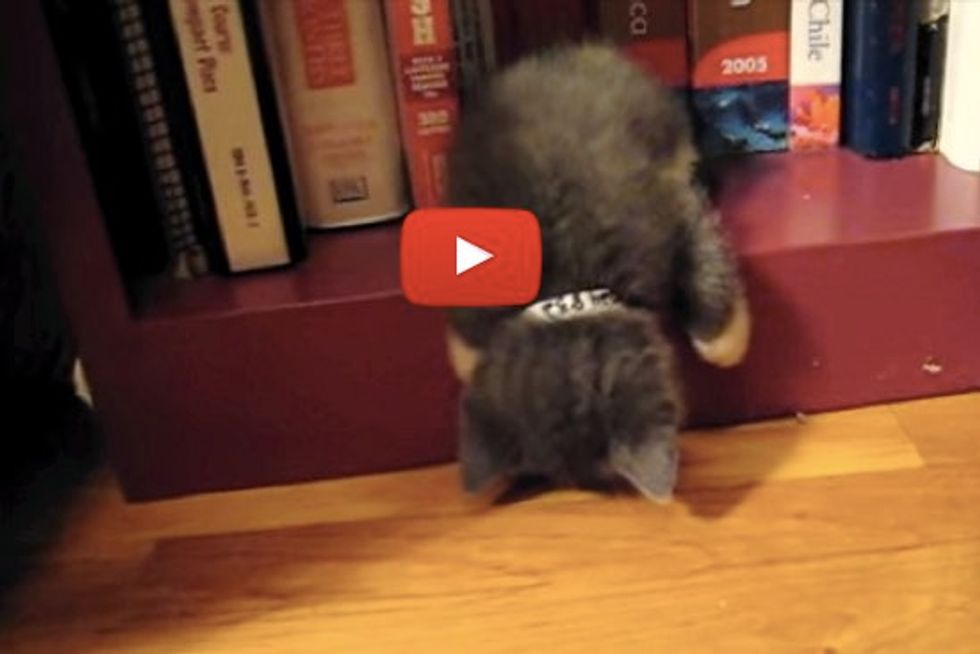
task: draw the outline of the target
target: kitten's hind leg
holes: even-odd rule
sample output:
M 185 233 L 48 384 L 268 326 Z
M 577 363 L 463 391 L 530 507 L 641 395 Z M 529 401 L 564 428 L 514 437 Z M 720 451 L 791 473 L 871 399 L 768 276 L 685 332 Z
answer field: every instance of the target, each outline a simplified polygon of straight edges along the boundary
M 687 224 L 680 263 L 679 277 L 681 296 L 688 331 L 695 349 L 703 360 L 720 367 L 731 367 L 741 362 L 747 353 L 751 332 L 751 319 L 749 307 L 740 278 L 734 254 L 723 236 L 717 214 L 699 215 Z

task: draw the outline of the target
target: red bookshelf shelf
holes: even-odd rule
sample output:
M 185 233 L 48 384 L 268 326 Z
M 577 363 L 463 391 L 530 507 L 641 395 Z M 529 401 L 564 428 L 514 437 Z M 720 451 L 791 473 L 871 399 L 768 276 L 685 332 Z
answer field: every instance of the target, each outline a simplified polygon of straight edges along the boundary
M 758 155 L 731 162 L 720 199 L 723 215 L 740 253 L 747 257 L 825 246 L 861 245 L 980 228 L 980 188 L 975 175 L 956 169 L 937 156 L 923 155 L 876 163 L 843 149 L 820 153 Z M 268 310 L 319 303 L 332 304 L 400 296 L 398 257 L 400 221 L 355 229 L 313 233 L 309 240 L 310 256 L 301 265 L 279 271 L 254 273 L 237 277 L 211 277 L 191 282 L 160 282 L 142 292 L 137 313 L 147 321 Z
M 188 317 L 216 317 L 227 314 L 264 311 L 315 304 L 337 304 L 401 297 L 398 265 L 399 235 L 400 222 L 340 231 L 314 233 L 309 237 L 309 257 L 298 266 L 274 271 L 253 273 L 235 277 L 211 277 L 190 281 L 163 281 L 147 288 L 140 295 L 138 315 L 145 320 L 173 320 Z
M 685 346 L 680 347 L 693 423 L 704 425 L 837 408 L 980 388 L 980 263 L 980 176 L 957 170 L 937 155 L 917 155 L 889 161 L 872 161 L 842 149 L 821 153 L 764 155 L 732 161 L 718 197 L 723 216 L 740 253 L 755 318 L 752 348 L 744 365 L 732 370 L 716 371 L 698 363 Z
M 398 292 L 398 223 L 312 235 L 310 257 L 296 268 L 236 277 L 159 284 L 142 292 L 132 312 L 115 266 L 38 3 L 0 2 L 0 95 L 14 124 L 66 309 L 79 342 L 114 465 L 130 498 L 143 499 L 381 471 L 450 460 L 454 456 L 456 387 L 446 361 L 442 315 L 409 305 Z M 755 320 L 752 348 L 745 364 L 733 370 L 715 370 L 697 362 L 682 339 L 677 340 L 693 425 L 708 425 L 980 388 L 980 177 L 956 170 L 934 155 L 874 163 L 843 150 L 814 154 L 756 156 L 731 162 L 719 195 L 723 214 L 741 254 Z
M 923 154 L 892 160 L 876 161 L 865 159 L 845 148 L 821 153 L 775 154 L 743 158 L 732 162 L 725 176 L 719 201 L 727 224 L 741 253 L 748 256 L 826 246 L 838 247 L 904 239 L 980 228 L 980 177 L 955 168 L 938 155 Z

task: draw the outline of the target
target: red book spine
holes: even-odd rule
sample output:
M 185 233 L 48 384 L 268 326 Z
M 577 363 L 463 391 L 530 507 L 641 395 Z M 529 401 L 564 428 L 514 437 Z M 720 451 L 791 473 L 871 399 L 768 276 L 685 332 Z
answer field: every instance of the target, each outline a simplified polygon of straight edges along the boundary
M 685 3 L 677 0 L 591 0 L 597 7 L 600 33 L 620 46 L 626 55 L 650 74 L 671 87 L 684 89 L 689 83 L 689 71 L 687 51 L 687 11 Z
M 439 206 L 445 201 L 447 157 L 459 119 L 459 100 L 454 40 L 449 0 L 387 0 L 388 33 L 396 80 L 402 138 L 416 208 Z
M 594 29 L 592 13 L 586 0 L 491 0 L 498 65 L 505 66 L 529 54 L 558 44 L 578 42 Z

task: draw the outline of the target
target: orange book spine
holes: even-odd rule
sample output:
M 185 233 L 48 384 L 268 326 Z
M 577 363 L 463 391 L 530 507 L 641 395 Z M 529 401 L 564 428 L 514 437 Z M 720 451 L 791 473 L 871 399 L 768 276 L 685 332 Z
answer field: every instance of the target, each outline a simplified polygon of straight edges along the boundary
M 386 0 L 390 48 L 395 74 L 403 145 L 416 208 L 440 206 L 445 202 L 448 153 L 459 121 L 459 100 L 456 55 L 449 0 Z

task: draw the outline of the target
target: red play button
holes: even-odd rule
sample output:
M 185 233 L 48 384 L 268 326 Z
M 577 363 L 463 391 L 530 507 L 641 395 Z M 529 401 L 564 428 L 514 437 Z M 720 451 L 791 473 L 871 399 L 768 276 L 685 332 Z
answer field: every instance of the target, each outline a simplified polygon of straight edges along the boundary
M 405 218 L 401 235 L 401 274 L 403 291 L 410 302 L 427 306 L 498 306 L 527 304 L 535 299 L 539 291 L 541 271 L 541 240 L 539 227 L 534 214 L 523 210 L 462 208 L 434 208 L 414 211 Z

